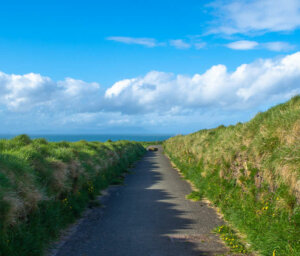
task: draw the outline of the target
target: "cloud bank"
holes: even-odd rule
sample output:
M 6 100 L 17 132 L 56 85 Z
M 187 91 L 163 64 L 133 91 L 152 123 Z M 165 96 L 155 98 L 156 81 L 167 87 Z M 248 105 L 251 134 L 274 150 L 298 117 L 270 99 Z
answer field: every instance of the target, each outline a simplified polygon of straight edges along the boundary
M 233 109 L 238 110 L 252 107 L 279 98 L 283 99 L 300 92 L 300 52 L 278 59 L 259 60 L 250 64 L 244 64 L 240 66 L 233 72 L 228 72 L 226 66 L 222 65 L 215 65 L 202 74 L 196 74 L 192 76 L 176 75 L 169 73 L 154 71 L 150 72 L 144 76 L 136 78 L 123 80 L 116 83 L 110 88 L 106 90 L 105 97 L 111 104 L 115 110 L 126 113 L 149 112 L 155 111 L 161 113 L 176 112 L 180 111 L 204 109 L 210 108 L 217 109 Z
M 99 99 L 102 95 L 101 89 L 99 83 L 87 83 L 83 81 L 70 78 L 66 78 L 65 80 L 55 82 L 48 77 L 42 76 L 39 74 L 31 73 L 23 75 L 7 74 L 0 72 L 0 108 L 7 111 L 16 112 L 45 111 L 45 112 L 52 111 L 81 112 L 98 110 L 100 106 L 99 103 Z
M 286 100 L 292 96 L 300 93 L 300 52 L 280 58 L 270 59 L 261 59 L 252 63 L 240 65 L 232 73 L 223 65 L 215 65 L 203 73 L 190 76 L 155 71 L 151 71 L 143 76 L 122 80 L 105 89 L 97 83 L 90 83 L 70 78 L 60 81 L 54 81 L 48 77 L 33 73 L 22 75 L 6 74 L 0 71 L 0 116 L 3 121 L 0 133 L 12 127 L 44 128 L 46 125 L 52 129 L 63 126 L 67 129 L 71 129 L 75 127 L 88 129 L 92 127 L 96 130 L 100 127 L 107 130 L 111 127 L 136 127 L 140 130 L 146 127 L 151 127 L 160 132 L 168 132 L 173 125 L 184 132 L 221 124 L 222 122 L 231 123 L 244 120 L 257 111 Z

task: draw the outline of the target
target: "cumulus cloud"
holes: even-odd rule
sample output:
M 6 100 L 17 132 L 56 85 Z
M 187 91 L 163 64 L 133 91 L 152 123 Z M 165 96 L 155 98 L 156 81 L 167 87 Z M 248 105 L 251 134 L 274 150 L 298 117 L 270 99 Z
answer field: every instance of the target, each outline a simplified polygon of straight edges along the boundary
M 113 37 L 108 37 L 106 38 L 107 40 L 119 42 L 127 44 L 136 44 L 141 45 L 152 48 L 160 45 L 156 40 L 157 39 L 151 38 L 141 38 L 127 37 L 115 36 L 111 36 Z
M 258 43 L 254 41 L 242 40 L 238 41 L 237 41 L 227 44 L 226 46 L 229 48 L 237 50 L 247 50 L 256 48 L 258 45 Z
M 253 63 L 240 65 L 234 72 L 228 72 L 226 66 L 222 65 L 215 65 L 202 74 L 196 74 L 192 76 L 176 75 L 169 73 L 154 71 L 150 72 L 144 76 L 120 81 L 114 84 L 111 88 L 107 89 L 105 96 L 114 110 L 120 111 L 124 113 L 156 112 L 163 113 L 168 113 L 176 109 L 178 112 L 182 111 L 212 108 L 219 109 L 245 109 L 277 99 L 286 99 L 295 94 L 300 93 L 300 52 L 278 59 L 273 59 L 259 60 Z
M 54 130 L 58 127 L 67 131 L 103 131 L 117 127 L 123 131 L 130 131 L 135 127 L 136 131 L 142 131 L 150 127 L 160 132 L 170 132 L 170 126 L 175 132 L 189 131 L 212 126 L 221 122 L 227 124 L 236 121 L 243 121 L 262 107 L 270 106 L 289 99 L 293 95 L 300 93 L 300 52 L 280 58 L 258 60 L 252 63 L 241 65 L 231 72 L 223 65 L 217 65 L 213 66 L 205 72 L 190 76 L 156 71 L 152 71 L 142 76 L 118 81 L 109 88 L 104 89 L 97 83 L 89 83 L 79 80 L 68 78 L 61 81 L 54 81 L 50 78 L 33 73 L 22 75 L 7 74 L 0 72 L 0 113 L 1 123 L 0 132 L 11 131 L 19 128 L 23 132 L 34 129 L 46 129 Z
M 263 32 L 276 31 L 274 32 L 283 31 L 291 31 L 300 27 L 300 4 L 299 0 L 255 0 L 251 1 L 245 0 L 235 0 L 227 1 L 217 0 L 211 5 L 215 10 L 216 14 L 219 18 L 219 22 L 217 26 L 210 31 L 213 33 L 223 33 L 229 35 L 239 33 Z
M 7 74 L 0 72 L 0 106 L 10 111 L 21 112 L 31 111 L 33 109 L 38 109 L 39 111 L 46 110 L 63 110 L 71 112 L 77 112 L 85 110 L 89 111 L 96 109 L 99 104 L 99 99 L 101 96 L 101 89 L 99 83 L 87 83 L 83 81 L 70 78 L 66 78 L 65 80 L 56 82 L 47 77 L 32 73 L 23 75 Z

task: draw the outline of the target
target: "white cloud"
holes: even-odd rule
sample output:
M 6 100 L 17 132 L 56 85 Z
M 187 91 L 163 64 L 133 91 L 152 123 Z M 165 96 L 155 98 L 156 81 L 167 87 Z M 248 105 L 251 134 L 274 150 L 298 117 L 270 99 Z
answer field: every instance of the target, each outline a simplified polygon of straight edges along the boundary
M 237 41 L 227 44 L 226 46 L 229 48 L 237 50 L 247 50 L 256 48 L 258 45 L 258 43 L 254 41 L 242 40 L 238 41 Z
M 177 40 L 171 40 L 169 41 L 170 45 L 178 49 L 187 49 L 191 47 L 191 44 L 184 41 L 185 40 L 179 39 L 175 39 Z
M 157 41 L 153 38 L 143 38 L 125 37 L 117 36 L 114 36 L 106 38 L 107 40 L 119 42 L 127 44 L 135 44 L 142 45 L 148 47 L 155 47 L 160 45 L 162 44 L 157 43 Z
M 36 111 L 45 113 L 59 111 L 76 114 L 85 113 L 80 117 L 91 118 L 87 113 L 104 112 L 119 112 L 133 114 L 151 112 L 175 114 L 190 110 L 206 108 L 244 108 L 264 102 L 273 97 L 280 97 L 287 94 L 299 92 L 300 88 L 300 52 L 277 59 L 262 59 L 252 63 L 239 66 L 234 72 L 228 72 L 225 65 L 215 65 L 203 73 L 190 76 L 154 71 L 149 72 L 145 76 L 121 80 L 105 90 L 97 83 L 88 83 L 70 78 L 60 81 L 54 81 L 47 77 L 32 73 L 23 75 L 11 75 L 0 72 L 0 109 L 15 112 L 25 112 Z
M 129 80 L 125 80 L 126 86 L 120 87 L 123 82 L 119 81 L 106 91 L 106 98 L 109 100 L 113 110 L 131 114 L 143 112 L 148 112 L 167 113 L 175 109 L 178 113 L 190 109 L 195 111 L 208 108 L 219 109 L 248 109 L 261 104 L 266 104 L 275 99 L 286 99 L 292 95 L 300 92 L 300 52 L 279 59 L 273 59 L 260 60 L 256 62 L 239 66 L 234 72 L 228 72 L 226 66 L 222 65 L 213 66 L 203 74 L 196 74 L 192 76 L 193 77 L 155 71 L 150 72 L 143 77 L 139 77 Z
M 101 95 L 100 85 L 96 83 L 87 83 L 83 81 L 70 78 L 66 78 L 65 80 L 56 82 L 47 77 L 32 73 L 21 75 L 11 75 L 0 72 L 0 107 L 2 106 L 11 111 L 18 112 L 23 112 L 30 111 L 33 109 L 39 109 L 40 112 L 44 109 L 49 110 L 53 110 L 58 109 L 71 112 L 77 112 L 82 111 L 85 109 L 89 111 L 96 108 L 99 103 L 99 99 Z
M 231 42 L 231 43 L 224 45 L 227 47 L 231 49 L 238 50 L 243 50 L 262 49 L 267 49 L 267 50 L 280 52 L 293 50 L 296 47 L 286 42 L 275 42 L 259 43 L 255 41 L 241 40 L 239 41 Z
M 274 51 L 280 52 L 283 51 L 289 51 L 294 49 L 295 47 L 295 46 L 290 44 L 286 42 L 271 42 L 263 44 L 263 48 L 264 47 L 269 50 Z
M 280 58 L 270 59 L 262 59 L 252 63 L 241 65 L 230 73 L 225 65 L 215 65 L 203 73 L 191 76 L 152 71 L 143 76 L 119 81 L 105 90 L 97 83 L 90 83 L 70 78 L 60 81 L 54 81 L 47 77 L 32 73 L 23 75 L 19 75 L 0 73 L 0 117 L 2 121 L 0 128 L 0 132 L 20 132 L 48 130 L 59 132 L 63 131 L 91 132 L 120 132 L 121 127 L 123 132 L 135 131 L 139 132 L 147 130 L 161 132 L 174 132 L 191 131 L 224 123 L 226 124 L 249 119 L 251 115 L 262 108 L 287 100 L 293 95 L 300 93 L 300 52 Z
M 136 44 L 141 45 L 152 48 L 152 47 L 163 46 L 167 45 L 166 42 L 157 42 L 157 40 L 153 38 L 143 38 L 123 37 L 118 36 L 114 37 L 108 37 L 106 38 L 107 40 L 119 42 L 127 44 Z M 193 46 L 197 49 L 205 48 L 206 44 L 205 42 L 193 41 L 194 40 L 187 42 L 183 39 L 177 39 L 173 40 L 169 40 L 168 43 L 169 45 L 178 49 L 187 49 L 192 47 Z
M 115 83 L 113 87 L 112 87 L 107 90 L 106 89 L 105 96 L 108 98 L 112 98 L 113 96 L 117 96 L 127 87 L 131 85 L 131 83 L 135 81 L 137 79 L 126 79 Z
M 234 0 L 226 2 L 220 0 L 216 0 L 211 6 L 215 8 L 216 14 L 219 18 L 219 23 L 215 28 L 210 31 L 213 33 L 220 33 L 229 34 L 257 32 L 282 31 L 291 31 L 300 27 L 300 0 L 254 0 L 250 1 L 246 0 Z

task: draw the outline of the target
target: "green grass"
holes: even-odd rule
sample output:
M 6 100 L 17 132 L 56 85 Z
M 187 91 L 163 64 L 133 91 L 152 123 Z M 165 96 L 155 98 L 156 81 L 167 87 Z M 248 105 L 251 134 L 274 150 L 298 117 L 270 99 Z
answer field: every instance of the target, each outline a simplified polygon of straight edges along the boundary
M 64 142 L 48 142 L 43 139 L 31 140 L 27 135 L 21 135 L 9 140 L 0 140 L 0 256 L 43 255 L 49 243 L 58 237 L 60 231 L 78 218 L 87 206 L 96 205 L 95 199 L 99 192 L 110 184 L 122 184 L 121 176 L 133 162 L 143 155 L 145 151 L 144 147 L 139 143 L 124 141 L 102 143 L 81 141 L 72 143 Z
M 216 228 L 215 228 L 214 232 L 219 235 L 224 242 L 230 249 L 231 252 L 233 253 L 237 253 L 241 255 L 248 255 L 249 252 L 248 251 L 243 242 L 241 242 L 241 239 L 231 227 L 227 225 L 223 225 Z
M 201 193 L 198 191 L 193 191 L 185 197 L 188 199 L 194 201 L 199 201 L 203 199 L 203 193 Z
M 147 141 L 145 142 L 139 142 L 146 148 L 150 146 L 157 145 L 162 145 L 164 141 L 149 141 L 151 142 Z
M 176 165 L 188 179 L 192 181 L 198 190 L 221 210 L 226 220 L 246 236 L 253 250 L 258 251 L 262 255 L 272 255 L 275 249 L 275 255 L 290 256 L 300 255 L 300 129 L 300 96 L 296 96 L 286 103 L 278 105 L 263 113 L 259 113 L 249 122 L 226 127 L 222 126 L 214 129 L 204 130 L 185 136 L 176 136 L 167 140 L 164 144 L 165 151 Z

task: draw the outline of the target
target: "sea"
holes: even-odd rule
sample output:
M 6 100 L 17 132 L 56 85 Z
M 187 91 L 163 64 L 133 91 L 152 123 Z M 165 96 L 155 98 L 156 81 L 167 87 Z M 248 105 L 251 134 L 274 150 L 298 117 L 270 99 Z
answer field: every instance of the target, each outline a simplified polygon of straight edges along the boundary
M 28 135 L 31 139 L 40 138 L 44 138 L 48 141 L 55 142 L 63 141 L 74 142 L 82 140 L 91 141 L 97 141 L 104 142 L 108 140 L 116 141 L 120 140 L 139 141 L 163 141 L 175 135 L 167 134 L 136 134 L 138 135 L 130 134 L 28 134 Z M 18 135 L 10 134 L 0 134 L 0 139 L 10 139 Z

